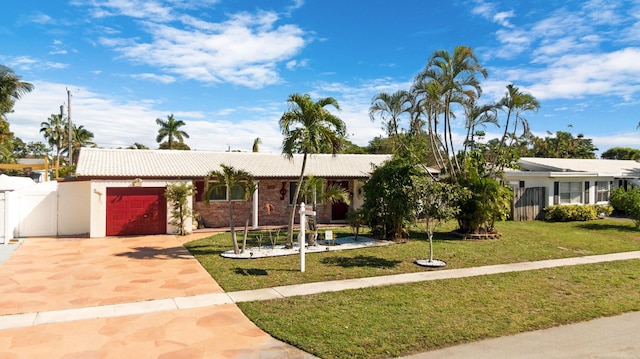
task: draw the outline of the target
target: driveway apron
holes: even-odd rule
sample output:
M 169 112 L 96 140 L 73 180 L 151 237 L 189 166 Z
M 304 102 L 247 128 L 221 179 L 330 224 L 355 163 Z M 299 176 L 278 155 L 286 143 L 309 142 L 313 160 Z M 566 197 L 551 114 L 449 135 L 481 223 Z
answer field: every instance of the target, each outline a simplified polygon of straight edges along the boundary
M 168 235 L 159 236 L 92 238 L 27 238 L 0 268 L 0 322 L 3 316 L 141 302 L 224 292 L 180 242 L 186 239 Z M 312 356 L 272 338 L 249 321 L 234 303 L 199 308 L 172 310 L 161 309 L 156 312 L 116 317 L 66 321 L 0 330 L 0 358 L 204 358 L 304 358 Z

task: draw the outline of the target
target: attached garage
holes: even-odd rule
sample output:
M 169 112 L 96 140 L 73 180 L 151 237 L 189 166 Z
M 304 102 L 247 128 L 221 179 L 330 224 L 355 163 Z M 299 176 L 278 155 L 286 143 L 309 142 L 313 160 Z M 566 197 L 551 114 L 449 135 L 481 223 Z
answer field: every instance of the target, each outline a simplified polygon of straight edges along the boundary
M 106 191 L 106 236 L 140 235 L 163 234 L 167 232 L 167 203 L 164 195 L 165 187 L 108 187 Z

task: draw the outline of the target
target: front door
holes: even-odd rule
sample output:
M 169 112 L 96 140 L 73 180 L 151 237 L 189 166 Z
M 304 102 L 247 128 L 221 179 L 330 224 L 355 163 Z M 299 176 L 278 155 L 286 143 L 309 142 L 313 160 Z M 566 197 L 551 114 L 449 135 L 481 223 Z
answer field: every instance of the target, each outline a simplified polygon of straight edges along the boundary
M 331 219 L 333 221 L 342 221 L 347 219 L 347 213 L 349 209 L 349 205 L 343 202 L 340 202 L 332 204 L 332 208 Z M 332 181 L 328 183 L 331 185 L 337 185 L 343 188 L 349 192 L 349 181 Z

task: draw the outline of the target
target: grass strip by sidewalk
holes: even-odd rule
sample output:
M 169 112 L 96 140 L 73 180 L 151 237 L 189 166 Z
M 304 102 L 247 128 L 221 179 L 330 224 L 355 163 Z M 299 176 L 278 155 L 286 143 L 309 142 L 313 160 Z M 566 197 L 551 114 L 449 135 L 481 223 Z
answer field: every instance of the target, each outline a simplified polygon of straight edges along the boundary
M 322 358 L 387 358 L 427 351 L 472 341 L 512 334 L 640 310 L 640 260 L 629 260 L 513 273 L 352 290 L 261 302 L 239 303 L 241 310 L 261 328 L 273 336 Z
M 230 234 L 224 233 L 184 244 L 217 282 L 227 291 L 245 290 L 304 283 L 366 277 L 424 271 L 425 269 L 414 264 L 415 259 L 428 258 L 428 240 L 424 233 L 413 231 L 407 243 L 383 247 L 310 254 L 306 256 L 306 272 L 300 273 L 300 256 L 277 257 L 243 260 L 222 258 L 219 254 L 232 248 Z M 592 255 L 640 250 L 640 231 L 636 230 L 632 222 L 611 219 L 586 222 L 553 223 L 541 221 L 515 222 L 510 221 L 497 223 L 497 228 L 503 235 L 502 239 L 477 241 L 456 239 L 448 233 L 456 226 L 453 222 L 441 228 L 434 241 L 434 257 L 447 262 L 447 269 L 475 267 L 488 265 Z M 338 236 L 351 235 L 348 227 L 334 230 Z M 249 237 L 248 246 L 258 246 L 253 232 Z M 261 246 L 269 247 L 267 234 Z

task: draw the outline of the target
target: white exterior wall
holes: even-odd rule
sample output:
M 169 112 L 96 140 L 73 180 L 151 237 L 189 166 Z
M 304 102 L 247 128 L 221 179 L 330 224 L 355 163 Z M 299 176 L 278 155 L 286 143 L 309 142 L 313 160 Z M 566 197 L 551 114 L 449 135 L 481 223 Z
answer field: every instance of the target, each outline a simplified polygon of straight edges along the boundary
M 93 180 L 89 189 L 90 197 L 90 237 L 95 238 L 106 237 L 106 202 L 107 188 L 114 187 L 134 187 L 133 180 Z M 161 180 L 142 180 L 139 187 L 165 187 L 170 183 L 177 183 L 184 182 L 191 183 L 191 181 L 181 181 L 177 180 L 173 181 Z M 171 213 L 170 203 L 167 203 L 167 216 L 166 233 L 175 233 L 176 228 L 168 223 L 172 220 Z M 190 197 L 189 205 L 192 209 L 192 200 Z M 187 223 L 192 223 L 192 218 L 188 218 Z M 188 228 L 189 233 L 193 228 Z
M 90 220 L 91 216 L 90 209 L 90 189 L 91 183 L 88 181 L 72 181 L 68 182 L 60 182 L 58 185 L 58 235 L 68 236 L 75 235 L 86 235 L 90 233 Z
M 546 189 L 547 197 L 545 203 L 545 207 L 549 206 L 554 204 L 554 182 L 581 182 L 584 186 L 584 182 L 589 181 L 589 191 L 588 189 L 589 199 L 588 204 L 596 204 L 596 181 L 610 182 L 613 181 L 615 182 L 613 177 L 585 177 L 563 176 L 554 177 L 544 176 L 534 176 L 528 175 L 518 176 L 512 173 L 507 176 L 509 185 L 510 185 L 516 188 L 519 186 L 519 181 L 525 181 L 525 188 L 536 187 L 545 187 Z M 613 186 L 609 189 L 612 190 Z
M 364 195 L 363 182 L 356 179 L 357 180 L 353 180 L 353 185 L 354 183 L 353 190 L 352 207 L 355 211 L 359 209 L 363 206 L 364 202 Z

